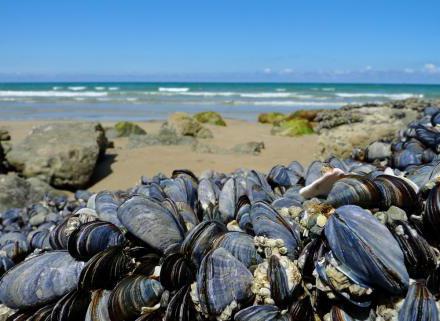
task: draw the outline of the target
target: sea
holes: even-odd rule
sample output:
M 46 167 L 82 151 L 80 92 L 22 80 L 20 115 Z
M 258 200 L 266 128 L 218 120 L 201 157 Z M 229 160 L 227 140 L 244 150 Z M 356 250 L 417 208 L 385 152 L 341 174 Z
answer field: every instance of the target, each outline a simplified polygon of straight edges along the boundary
M 376 84 L 289 83 L 201 83 L 105 82 L 77 82 L 73 83 L 0 83 L 0 120 L 84 120 L 117 121 L 122 120 L 141 121 L 166 119 L 170 113 L 177 111 L 192 113 L 210 110 L 220 112 L 224 117 L 255 121 L 260 113 L 273 111 L 286 113 L 301 109 L 338 108 L 347 104 L 360 104 L 368 102 L 380 103 L 395 100 L 411 98 L 440 99 L 440 85 Z

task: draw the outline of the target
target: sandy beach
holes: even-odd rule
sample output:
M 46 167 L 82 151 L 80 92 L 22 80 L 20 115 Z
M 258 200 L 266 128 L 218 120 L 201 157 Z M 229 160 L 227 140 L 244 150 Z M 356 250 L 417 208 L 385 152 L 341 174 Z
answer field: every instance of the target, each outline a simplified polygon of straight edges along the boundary
M 211 169 L 227 173 L 239 167 L 256 169 L 267 173 L 275 164 L 287 164 L 294 160 L 301 162 L 304 166 L 308 165 L 315 157 L 318 150 L 317 135 L 309 135 L 295 138 L 270 135 L 271 126 L 247 121 L 227 119 L 227 127 L 205 125 L 214 133 L 214 138 L 202 140 L 203 143 L 215 145 L 224 148 L 230 148 L 235 145 L 252 141 L 264 142 L 265 148 L 260 155 L 214 154 L 194 152 L 190 145 L 180 146 L 151 146 L 131 149 L 127 147 L 128 138 L 114 138 L 114 148 L 109 148 L 106 153 L 105 159 L 100 162 L 96 174 L 92 179 L 91 191 L 122 189 L 132 187 L 142 175 L 151 176 L 161 172 L 168 175 L 176 168 L 185 168 L 193 170 L 196 174 L 200 174 L 203 170 Z M 24 138 L 33 126 L 42 125 L 51 121 L 0 121 L 0 127 L 4 127 L 10 131 L 12 144 L 18 142 Z M 158 131 L 162 123 L 161 121 L 135 122 L 149 133 L 153 133 Z M 115 124 L 111 122 L 103 122 L 102 125 L 107 127 Z

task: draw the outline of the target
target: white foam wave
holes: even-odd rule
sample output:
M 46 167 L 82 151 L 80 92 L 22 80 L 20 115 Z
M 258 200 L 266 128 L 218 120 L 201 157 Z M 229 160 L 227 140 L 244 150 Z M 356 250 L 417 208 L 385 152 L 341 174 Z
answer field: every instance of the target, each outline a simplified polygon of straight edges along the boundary
M 105 87 L 99 86 L 95 87 L 95 90 L 99 90 L 100 91 L 105 89 Z
M 276 91 L 279 92 L 284 92 L 287 90 L 284 88 L 277 88 Z
M 291 96 L 291 94 L 289 93 L 285 93 L 280 92 L 276 93 L 244 93 L 240 94 L 241 97 L 246 98 L 287 98 Z
M 176 93 L 184 92 L 188 92 L 189 90 L 189 88 L 181 87 L 172 88 L 170 87 L 159 87 L 158 91 L 161 92 L 178 92 Z
M 388 94 L 380 93 L 336 93 L 335 95 L 342 98 L 364 98 L 362 97 L 369 98 L 385 98 L 394 100 L 398 100 L 412 98 L 422 98 L 425 96 L 421 94 L 420 95 L 409 93 Z
M 83 92 L 49 91 L 0 91 L 0 97 L 57 97 L 100 97 L 107 96 L 107 92 Z
M 60 86 L 55 86 L 51 89 L 56 90 L 62 89 L 62 87 Z
M 108 88 L 110 91 L 114 91 L 119 90 L 119 87 L 110 87 Z
M 267 106 L 297 106 L 320 107 L 325 106 L 328 107 L 340 107 L 346 104 L 342 102 L 338 102 L 306 101 L 235 101 L 230 103 L 237 105 L 244 105 Z
M 86 87 L 82 86 L 71 86 L 67 88 L 74 91 L 80 91 L 86 89 Z

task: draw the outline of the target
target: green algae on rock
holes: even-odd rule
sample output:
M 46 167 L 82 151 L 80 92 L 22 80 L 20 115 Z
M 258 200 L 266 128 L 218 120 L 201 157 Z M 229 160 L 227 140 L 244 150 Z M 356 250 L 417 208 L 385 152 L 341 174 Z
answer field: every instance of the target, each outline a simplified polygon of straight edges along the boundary
M 305 135 L 315 133 L 309 121 L 305 119 L 295 118 L 297 119 L 292 119 L 281 122 L 277 124 L 272 128 L 271 133 L 273 135 L 285 136 L 292 137 Z
M 205 123 L 218 126 L 226 126 L 226 123 L 220 114 L 216 112 L 212 111 L 208 111 L 204 112 L 201 112 L 194 115 L 194 119 L 201 123 Z

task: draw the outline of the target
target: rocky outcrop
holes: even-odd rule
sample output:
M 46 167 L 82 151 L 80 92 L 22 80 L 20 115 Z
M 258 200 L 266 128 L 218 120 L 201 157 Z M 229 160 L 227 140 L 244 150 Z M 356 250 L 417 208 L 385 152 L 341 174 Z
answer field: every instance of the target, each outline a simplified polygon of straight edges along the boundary
M 6 156 L 8 162 L 12 166 L 25 177 L 37 177 L 53 186 L 58 187 L 77 189 L 86 185 L 93 173 L 99 157 L 104 154 L 107 144 L 107 140 L 103 129 L 101 125 L 97 123 L 56 123 L 39 126 L 33 129 L 25 139 L 12 147 L 12 149 Z
M 175 129 L 177 134 L 181 136 L 189 136 L 197 138 L 212 138 L 213 136 L 212 132 L 207 128 L 203 127 L 199 122 L 192 118 L 189 114 L 182 112 L 178 112 L 171 114 L 168 120 L 167 124 Z
M 8 130 L 4 128 L 0 128 L 0 141 L 8 141 L 12 138 L 11 137 Z
M 271 131 L 272 136 L 273 135 L 286 136 L 291 137 L 300 136 L 308 134 L 312 134 L 314 131 L 312 127 L 310 122 L 306 119 L 294 118 L 295 119 L 286 120 L 275 124 Z
M 264 124 L 274 124 L 281 121 L 285 119 L 286 115 L 282 113 L 276 112 L 269 112 L 267 113 L 263 113 L 258 116 L 258 122 Z
M 133 135 L 129 136 L 128 141 L 127 147 L 132 149 L 135 148 L 140 148 L 148 146 L 161 145 L 188 145 L 194 143 L 195 139 L 194 137 L 178 135 L 174 127 L 171 127 L 166 123 L 164 123 L 156 135 L 151 133 L 144 135 Z
M 320 123 L 317 125 L 320 135 L 318 142 L 322 153 L 321 157 L 325 158 L 332 155 L 344 158 L 350 156 L 354 148 L 358 148 L 365 149 L 367 146 L 376 141 L 389 142 L 393 140 L 400 129 L 404 128 L 409 123 L 417 118 L 421 110 L 432 104 L 425 101 L 409 99 L 409 100 L 392 102 L 380 105 L 376 104 L 368 104 L 357 106 L 347 106 L 337 110 L 328 110 L 319 114 L 316 119 Z M 384 154 L 388 153 L 388 149 L 383 145 L 377 144 L 369 148 L 375 148 L 375 152 Z
M 15 173 L 10 173 L 6 175 L 0 175 L 0 212 L 4 211 L 11 208 L 24 207 L 41 200 L 43 195 L 33 188 L 32 184 L 25 179 L 20 177 Z
M 226 123 L 220 114 L 216 112 L 211 111 L 207 111 L 205 112 L 201 112 L 194 115 L 194 119 L 201 123 L 205 123 L 218 126 L 226 126 Z
M 146 131 L 138 125 L 134 123 L 126 121 L 123 121 L 116 123 L 114 127 L 116 135 L 116 137 L 127 137 L 131 135 L 145 135 Z

